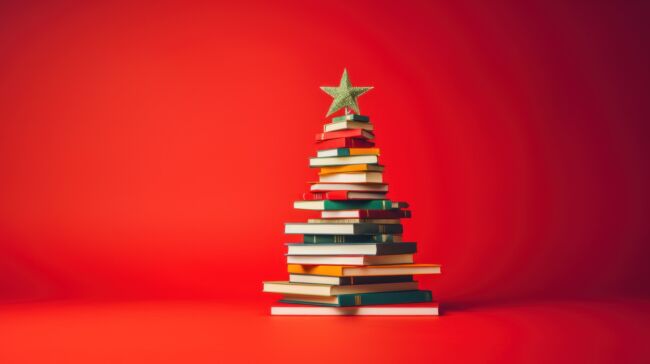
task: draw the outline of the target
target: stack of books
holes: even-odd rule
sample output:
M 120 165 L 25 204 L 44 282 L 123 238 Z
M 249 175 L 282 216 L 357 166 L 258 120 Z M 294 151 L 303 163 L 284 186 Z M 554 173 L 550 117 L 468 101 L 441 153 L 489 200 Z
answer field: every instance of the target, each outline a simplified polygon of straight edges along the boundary
M 304 223 L 286 223 L 284 232 L 293 236 L 302 236 L 302 242 L 287 243 L 288 281 L 264 281 L 264 292 L 281 293 L 284 297 L 271 310 L 272 315 L 438 315 L 438 308 L 429 290 L 421 290 L 414 276 L 421 274 L 440 274 L 440 266 L 435 264 L 414 264 L 417 243 L 403 241 L 401 220 L 411 216 L 407 203 L 391 201 L 387 196 L 388 186 L 383 180 L 384 167 L 379 162 L 380 150 L 375 147 L 373 125 L 366 115 L 349 114 L 332 119 L 324 125 L 324 131 L 316 135 L 317 156 L 310 159 L 310 167 L 319 168 L 319 181 L 311 183 L 310 190 L 302 195 L 302 200 L 294 202 L 294 208 L 318 211 L 321 215 Z

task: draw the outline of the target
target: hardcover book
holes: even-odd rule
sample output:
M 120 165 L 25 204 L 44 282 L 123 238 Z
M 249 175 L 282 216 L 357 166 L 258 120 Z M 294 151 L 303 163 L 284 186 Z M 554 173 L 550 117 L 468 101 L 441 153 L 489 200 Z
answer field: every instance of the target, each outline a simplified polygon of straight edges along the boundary
M 302 256 L 287 255 L 287 264 L 316 265 L 354 265 L 358 266 L 375 265 L 384 265 L 407 264 L 413 263 L 413 254 L 396 254 L 392 255 L 383 255 L 373 256 L 369 255 L 347 256 L 308 255 Z
M 333 166 L 320 168 L 319 175 L 323 175 L 339 173 L 358 172 L 384 172 L 384 166 L 376 164 L 352 164 L 354 165 Z
M 396 305 L 384 305 L 341 307 L 314 306 L 295 304 L 277 304 L 271 308 L 271 315 L 288 316 L 439 316 L 439 310 L 438 304 L 434 302 L 427 302 L 425 303 L 416 303 Z
M 325 219 L 311 218 L 313 219 L 308 219 L 308 223 L 363 223 L 388 224 L 401 224 L 401 219 L 375 219 L 353 218 L 343 218 L 339 219 L 333 218 L 329 219 Z
M 335 211 L 322 211 L 320 216 L 324 219 L 331 218 L 362 218 L 391 219 L 410 218 L 412 213 L 408 210 L 391 209 L 383 210 L 374 210 L 364 209 L 346 210 L 342 209 Z
M 341 285 L 369 284 L 380 283 L 388 283 L 409 282 L 413 282 L 413 276 L 406 275 L 400 276 L 376 276 L 344 277 L 320 276 L 316 275 L 296 274 L 289 274 L 289 281 L 297 283 L 314 283 L 318 284 Z
M 344 121 L 340 122 L 335 122 L 324 125 L 324 132 L 329 132 L 341 130 L 356 129 L 361 129 L 371 131 L 373 130 L 373 125 L 369 123 L 365 122 L 349 121 Z
M 270 282 L 263 282 L 263 291 L 266 292 L 295 295 L 323 296 L 328 297 L 338 295 L 367 293 L 378 292 L 399 291 L 418 290 L 418 282 L 379 283 L 377 284 L 370 284 L 348 285 L 341 286 L 321 284 L 314 284 L 296 283 L 284 281 L 272 281 Z
M 382 192 L 368 192 L 346 191 L 329 191 L 325 192 L 307 192 L 303 193 L 303 200 L 311 201 L 316 200 L 381 200 L 386 199 L 386 193 Z
M 331 121 L 333 122 L 352 121 L 369 122 L 370 118 L 367 116 L 355 114 L 348 114 L 341 116 L 332 118 Z
M 333 139 L 346 138 L 352 138 L 373 139 L 374 135 L 372 132 L 360 129 L 352 129 L 348 130 L 342 130 L 330 132 L 318 133 L 315 137 L 317 141 L 324 141 Z
M 313 192 L 317 192 L 338 191 L 342 190 L 349 191 L 382 192 L 388 192 L 388 185 L 380 183 L 324 183 L 314 182 L 309 189 Z
M 305 234 L 303 236 L 303 243 L 312 244 L 321 244 L 325 243 L 329 244 L 334 243 L 366 243 L 389 242 L 393 243 L 396 242 L 402 242 L 402 235 L 398 234 L 384 234 L 362 235 L 327 235 Z
M 368 305 L 391 304 L 398 304 L 424 302 L 428 302 L 432 301 L 432 296 L 430 291 L 412 290 L 410 291 L 384 292 L 352 294 L 344 294 L 336 296 L 326 297 L 299 295 L 287 295 L 279 302 L 297 304 L 311 304 L 329 306 L 355 306 Z
M 285 234 L 302 234 L 325 235 L 361 235 L 384 234 L 400 234 L 403 230 L 402 225 L 396 224 L 383 225 L 379 224 L 363 223 L 354 223 L 350 224 L 342 223 L 324 223 L 320 224 L 300 223 L 285 223 Z
M 385 275 L 406 275 L 429 274 L 440 274 L 440 266 L 435 264 L 412 264 L 392 265 L 370 266 L 354 266 L 320 265 L 306 265 L 288 264 L 288 273 L 307 274 L 334 276 L 362 276 Z
M 382 173 L 376 172 L 351 172 L 347 173 L 335 173 L 331 174 L 319 175 L 319 182 L 342 183 L 383 183 L 383 178 Z
M 332 149 L 321 150 L 317 151 L 317 157 L 340 157 L 362 155 L 380 155 L 380 148 L 336 148 Z
M 324 200 L 320 201 L 294 201 L 294 208 L 298 209 L 315 210 L 354 210 L 358 209 L 369 210 L 386 210 L 395 208 L 400 204 L 391 202 L 390 200 L 355 200 L 341 201 Z
M 368 147 L 372 147 L 376 144 L 369 140 L 358 138 L 336 138 L 317 142 L 316 147 L 319 150 L 337 148 L 347 148 L 356 147 L 361 148 Z
M 335 166 L 349 165 L 362 164 L 378 164 L 378 155 L 356 155 L 354 156 L 330 157 L 324 157 L 310 158 L 310 167 Z
M 417 249 L 417 244 L 413 242 L 403 242 L 401 243 L 343 243 L 321 244 L 291 243 L 287 243 L 288 251 L 288 255 L 381 255 L 404 254 L 415 254 Z M 371 274 L 374 275 L 397 275 L 390 272 L 380 274 Z M 314 274 L 319 273 L 301 272 L 293 272 L 291 273 Z M 406 275 L 411 273 L 402 273 Z

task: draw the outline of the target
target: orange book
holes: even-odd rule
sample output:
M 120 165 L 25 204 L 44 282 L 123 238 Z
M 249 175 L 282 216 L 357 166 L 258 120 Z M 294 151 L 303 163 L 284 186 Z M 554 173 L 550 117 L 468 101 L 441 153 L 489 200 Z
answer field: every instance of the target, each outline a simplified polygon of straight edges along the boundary
M 440 270 L 441 266 L 437 264 L 411 264 L 389 265 L 365 266 L 318 265 L 310 265 L 288 264 L 288 272 L 296 274 L 304 274 L 341 277 L 354 276 L 378 276 L 401 275 L 430 274 L 440 274 Z
M 349 165 L 326 167 L 320 168 L 319 175 L 324 175 L 337 173 L 358 172 L 383 172 L 384 167 L 380 165 L 366 164 L 352 164 L 354 165 Z

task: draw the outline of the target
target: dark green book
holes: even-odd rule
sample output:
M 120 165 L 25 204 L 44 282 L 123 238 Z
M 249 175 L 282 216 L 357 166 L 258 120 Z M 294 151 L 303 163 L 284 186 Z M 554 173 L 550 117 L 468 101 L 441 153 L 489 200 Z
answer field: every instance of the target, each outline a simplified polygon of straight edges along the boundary
M 296 274 L 289 274 L 289 282 L 300 283 L 325 284 L 336 285 L 357 285 L 368 284 L 391 283 L 413 282 L 413 275 L 397 276 L 368 276 L 346 277 L 320 276 L 316 275 Z
M 314 201 L 294 201 L 294 208 L 298 209 L 315 210 L 386 210 L 409 207 L 408 205 L 402 202 L 392 202 L 389 200 L 339 200 L 341 201 L 333 200 L 318 200 Z
M 303 234 L 303 243 L 312 244 L 350 243 L 369 243 L 384 242 L 386 243 L 401 242 L 402 237 L 401 235 L 385 234 L 361 235 L 323 235 Z
M 332 122 L 355 121 L 364 122 L 369 122 L 370 118 L 367 116 L 355 114 L 347 114 L 349 115 L 345 115 L 337 117 L 332 118 Z
M 299 296 L 287 295 L 279 302 L 293 304 L 305 304 L 323 306 L 332 306 L 336 307 L 370 305 L 391 304 L 399 304 L 428 302 L 432 301 L 432 296 L 431 291 L 425 290 L 415 290 L 411 291 L 381 292 L 356 294 L 347 294 L 329 297 L 307 296 Z

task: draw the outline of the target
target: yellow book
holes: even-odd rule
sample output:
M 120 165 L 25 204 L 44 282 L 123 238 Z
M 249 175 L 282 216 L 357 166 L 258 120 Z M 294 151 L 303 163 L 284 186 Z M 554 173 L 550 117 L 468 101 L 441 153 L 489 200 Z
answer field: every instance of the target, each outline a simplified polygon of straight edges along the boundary
M 440 265 L 436 264 L 411 264 L 389 265 L 367 266 L 352 266 L 330 265 L 310 265 L 288 264 L 288 273 L 343 277 L 352 276 L 377 276 L 400 275 L 431 274 L 441 274 Z
M 352 164 L 354 165 L 349 165 L 326 167 L 320 168 L 319 175 L 323 175 L 339 173 L 356 172 L 383 172 L 384 167 L 380 165 L 366 164 Z

